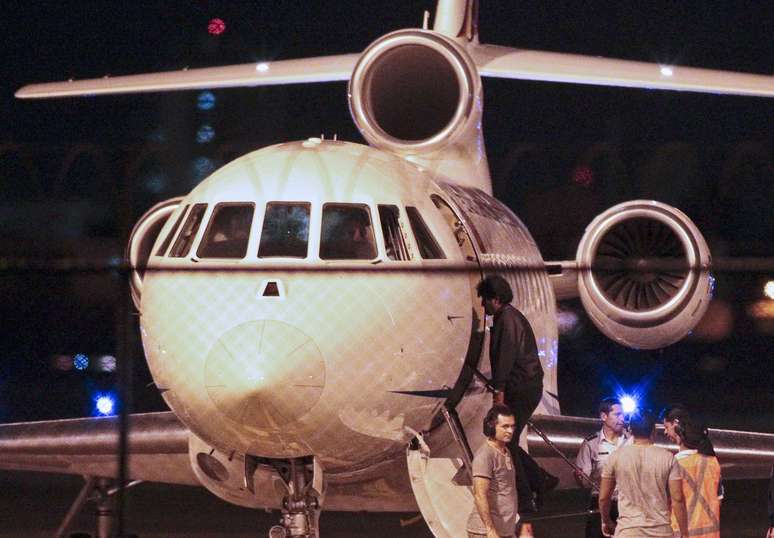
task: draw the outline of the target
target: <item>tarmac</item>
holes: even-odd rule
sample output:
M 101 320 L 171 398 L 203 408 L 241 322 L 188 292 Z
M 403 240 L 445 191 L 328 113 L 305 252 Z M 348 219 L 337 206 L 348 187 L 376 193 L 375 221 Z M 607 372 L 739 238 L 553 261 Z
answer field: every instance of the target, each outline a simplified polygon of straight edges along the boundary
M 201 488 L 145 483 L 128 490 L 126 504 L 127 517 L 125 522 L 127 533 L 142 538 L 244 538 L 267 537 L 269 528 L 278 522 L 279 513 L 247 509 L 230 505 Z M 83 483 L 82 477 L 1 471 L 0 479 L 0 537 L 26 538 L 51 537 L 63 518 Z M 328 538 L 432 538 L 432 534 L 417 514 L 324 512 L 321 517 L 321 537 Z M 764 538 L 767 530 L 767 480 L 726 481 L 726 498 L 722 506 L 721 523 L 723 538 Z M 556 517 L 562 514 L 582 512 L 586 507 L 587 499 L 581 490 L 554 491 L 548 496 L 543 514 L 546 518 L 534 522 L 535 537 L 540 538 L 582 538 L 584 534 L 584 516 Z M 93 505 L 87 505 L 76 519 L 70 532 L 94 533 Z M 413 518 L 415 523 L 404 524 Z

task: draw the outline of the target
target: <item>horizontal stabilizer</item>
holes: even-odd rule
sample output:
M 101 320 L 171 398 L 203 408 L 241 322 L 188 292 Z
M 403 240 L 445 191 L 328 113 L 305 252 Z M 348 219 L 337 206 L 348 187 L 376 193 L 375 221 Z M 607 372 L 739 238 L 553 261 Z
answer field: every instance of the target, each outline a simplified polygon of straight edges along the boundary
M 643 62 L 620 60 L 563 53 L 536 51 L 489 45 L 477 45 L 469 50 L 482 76 L 526 80 L 666 90 L 676 90 L 709 93 L 774 97 L 774 76 L 666 65 Z
M 183 90 L 209 89 L 336 81 L 347 81 L 360 54 L 347 54 L 311 58 L 263 62 L 217 67 L 190 69 L 146 74 L 110 77 L 26 85 L 16 92 L 16 97 L 27 99 L 118 94 Z

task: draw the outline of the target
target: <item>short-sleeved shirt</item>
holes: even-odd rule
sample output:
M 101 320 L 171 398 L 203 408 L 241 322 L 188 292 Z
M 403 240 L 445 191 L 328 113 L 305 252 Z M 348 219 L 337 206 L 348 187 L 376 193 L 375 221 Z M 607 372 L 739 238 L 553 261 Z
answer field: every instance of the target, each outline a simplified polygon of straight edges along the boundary
M 517 511 L 517 495 L 515 479 L 515 468 L 509 451 L 500 452 L 488 442 L 484 442 L 474 456 L 473 465 L 473 477 L 482 477 L 490 480 L 487 495 L 492 521 L 498 534 L 505 536 L 513 535 L 519 518 Z M 467 532 L 486 535 L 486 528 L 483 523 L 474 504 L 473 509 L 468 519 L 467 526 Z
M 672 453 L 654 445 L 631 444 L 617 450 L 611 454 L 601 473 L 602 478 L 615 478 L 618 491 L 618 505 L 619 515 L 615 534 L 616 538 L 633 537 L 672 537 L 672 530 L 670 522 L 671 506 L 668 490 L 670 480 L 682 480 L 682 473 Z
M 598 483 L 600 478 L 601 472 L 608 458 L 614 451 L 631 442 L 632 438 L 627 438 L 621 434 L 615 442 L 610 441 L 604 436 L 603 429 L 595 434 L 586 438 L 582 443 L 575 461 L 577 466 L 594 481 Z M 613 495 L 614 500 L 617 496 L 617 488 Z

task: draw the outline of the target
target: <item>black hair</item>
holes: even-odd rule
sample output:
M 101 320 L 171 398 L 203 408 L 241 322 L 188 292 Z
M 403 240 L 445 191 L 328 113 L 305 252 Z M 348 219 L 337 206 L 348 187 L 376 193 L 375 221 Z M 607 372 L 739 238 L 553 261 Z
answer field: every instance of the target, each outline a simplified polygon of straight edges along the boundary
M 690 449 L 695 449 L 698 453 L 708 456 L 715 456 L 714 447 L 709 439 L 709 432 L 703 423 L 694 420 L 689 417 L 679 418 L 674 419 L 675 427 L 675 433 L 686 447 Z
M 649 438 L 655 429 L 656 419 L 655 415 L 649 410 L 644 410 L 632 416 L 630 424 L 631 431 L 634 436 L 640 438 Z
M 512 410 L 507 405 L 501 404 L 495 404 L 487 413 L 483 422 L 483 432 L 485 436 L 491 438 L 495 436 L 497 420 L 498 420 L 498 416 L 515 416 Z
M 598 414 L 603 414 L 601 413 L 609 414 L 611 410 L 614 405 L 621 405 L 621 401 L 617 398 L 613 397 L 608 397 L 600 401 L 598 408 Z
M 666 406 L 662 409 L 659 415 L 659 419 L 663 422 L 664 421 L 673 422 L 680 419 L 686 419 L 691 415 L 686 405 L 678 403 L 674 403 Z
M 501 303 L 506 304 L 510 303 L 513 299 L 513 293 L 511 288 L 507 281 L 502 277 L 497 275 L 489 276 L 480 281 L 477 287 L 477 296 L 486 299 L 498 298 Z
M 706 433 L 700 439 L 696 439 L 696 446 L 691 446 L 687 443 L 688 448 L 695 449 L 701 454 L 708 456 L 715 456 L 714 446 L 708 436 L 707 430 L 702 423 L 693 420 L 687 406 L 680 404 L 671 404 L 663 409 L 660 414 L 661 421 L 675 423 L 675 433 L 685 440 L 684 434 L 698 436 L 696 431 L 691 432 L 687 429 L 681 430 L 685 424 L 692 423 L 691 428 L 695 430 L 697 428 Z

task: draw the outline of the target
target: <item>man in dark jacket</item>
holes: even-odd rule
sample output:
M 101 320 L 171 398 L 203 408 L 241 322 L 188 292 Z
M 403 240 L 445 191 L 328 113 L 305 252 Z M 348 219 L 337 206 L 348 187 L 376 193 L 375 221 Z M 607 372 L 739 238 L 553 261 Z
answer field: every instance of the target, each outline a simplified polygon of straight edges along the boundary
M 543 472 L 530 456 L 518 446 L 519 437 L 542 397 L 544 373 L 538 355 L 536 339 L 529 323 L 522 313 L 510 304 L 513 299 L 511 287 L 505 279 L 499 276 L 488 276 L 478 284 L 477 291 L 487 314 L 493 316 L 493 325 L 490 332 L 490 355 L 492 375 L 492 385 L 496 391 L 492 403 L 507 405 L 514 413 L 516 420 L 516 430 L 509 446 L 513 454 L 516 467 L 521 512 L 534 511 L 532 492 L 539 493 L 556 485 L 557 479 Z

